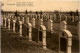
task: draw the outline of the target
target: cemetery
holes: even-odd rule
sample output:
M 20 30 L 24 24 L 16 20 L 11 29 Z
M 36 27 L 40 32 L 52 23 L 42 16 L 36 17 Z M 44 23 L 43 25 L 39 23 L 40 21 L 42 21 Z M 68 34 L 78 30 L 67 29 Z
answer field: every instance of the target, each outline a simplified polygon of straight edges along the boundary
M 2 14 L 2 19 L 1 34 L 2 32 L 1 37 L 2 41 L 1 39 L 2 46 L 1 44 L 2 50 L 2 52 L 4 53 L 3 49 L 4 50 L 6 50 L 6 53 L 9 53 L 7 52 L 10 48 L 7 49 L 7 48 L 4 48 L 4 46 L 6 47 L 9 44 L 9 47 L 13 47 L 15 49 L 11 50 L 10 49 L 10 53 L 12 51 L 14 51 L 14 53 L 18 52 L 15 50 L 18 50 L 19 52 L 20 53 L 27 53 L 25 52 L 31 53 L 39 53 L 37 52 L 44 53 L 76 53 L 74 52 L 79 53 L 79 28 L 80 24 L 79 17 L 77 16 L 73 17 L 75 16 L 65 15 L 67 14 L 61 14 L 58 16 L 57 17 L 55 13 L 50 15 L 51 14 L 46 14 L 45 16 L 45 13 L 41 14 L 37 14 L 31 13 L 33 14 L 27 14 L 23 16 L 22 15 L 16 16 L 15 14 L 11 15 L 13 14 L 10 15 L 10 13 L 6 13 Z M 6 41 L 9 41 L 10 43 L 7 43 L 7 45 L 4 45 L 6 43 Z M 4 44 L 3 38 L 5 41 L 5 42 Z M 32 50 L 31 46 L 32 47 L 34 48 Z M 28 48 L 29 46 L 30 48 Z M 34 49 L 34 52 L 33 51 Z

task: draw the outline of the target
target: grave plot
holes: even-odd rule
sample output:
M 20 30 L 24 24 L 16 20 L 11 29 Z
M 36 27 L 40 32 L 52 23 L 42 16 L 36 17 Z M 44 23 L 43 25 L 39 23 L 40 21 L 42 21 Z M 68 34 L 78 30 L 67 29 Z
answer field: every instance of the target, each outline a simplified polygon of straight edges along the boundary
M 58 53 L 58 51 L 59 45 L 58 47 L 59 43 L 59 35 L 56 33 L 52 33 L 48 31 L 46 33 L 46 40 L 47 48 L 53 50 L 53 51 L 57 51 Z
M 68 30 L 63 30 L 65 31 L 61 31 L 59 35 L 59 52 L 71 53 L 72 40 L 72 35 L 70 31 Z
M 38 29 L 34 28 L 32 28 L 32 40 L 38 42 Z
M 67 23 L 65 21 L 61 21 L 63 22 L 60 22 L 60 27 L 59 40 L 59 52 L 71 53 L 72 40 L 72 35 L 70 31 L 66 29 L 68 28 L 66 28 L 67 26 L 66 27 Z
M 29 29 L 28 24 L 22 24 L 22 36 L 27 37 L 29 37 Z
M 26 23 L 28 24 L 22 24 L 22 36 L 30 38 L 29 39 L 29 41 L 32 41 L 32 27 L 31 23 Z
M 43 49 L 47 49 L 46 46 L 47 45 L 46 42 L 46 27 L 44 25 L 40 25 L 40 26 L 38 30 L 38 42 L 42 44 Z
M 27 28 L 26 24 L 22 24 L 22 36 L 25 37 L 27 36 Z

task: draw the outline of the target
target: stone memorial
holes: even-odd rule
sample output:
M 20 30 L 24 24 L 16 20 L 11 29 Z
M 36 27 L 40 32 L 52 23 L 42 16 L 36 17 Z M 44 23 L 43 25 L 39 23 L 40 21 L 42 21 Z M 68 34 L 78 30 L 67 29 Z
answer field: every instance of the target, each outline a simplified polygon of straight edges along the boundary
M 49 31 L 52 33 L 53 33 L 53 21 L 49 19 L 47 24 L 48 30 Z
M 38 33 L 39 33 L 38 36 L 39 36 L 38 39 L 39 42 L 42 42 L 43 46 L 43 49 L 46 49 L 46 27 L 44 25 L 40 25 L 40 27 Z
M 10 30 L 10 19 L 8 19 L 8 30 Z
M 19 21 L 19 26 L 20 24 L 19 31 L 19 35 L 22 36 L 22 23 L 23 22 Z
M 60 30 L 61 28 L 59 35 L 59 53 L 62 51 L 66 53 L 71 53 L 72 40 L 72 35 L 70 31 L 66 29 L 66 24 L 68 24 L 64 21 L 63 20 L 60 24 Z
M 15 34 L 15 26 L 16 20 L 13 20 L 13 31 Z

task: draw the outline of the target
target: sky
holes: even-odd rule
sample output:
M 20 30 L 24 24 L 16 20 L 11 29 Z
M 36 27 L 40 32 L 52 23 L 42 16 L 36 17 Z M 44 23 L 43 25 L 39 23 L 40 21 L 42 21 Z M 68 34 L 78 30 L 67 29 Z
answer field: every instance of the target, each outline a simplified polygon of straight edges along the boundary
M 76 0 L 68 0 L 70 1 L 66 0 L 54 0 L 56 1 L 52 0 L 2 0 L 2 3 L 5 5 L 2 6 L 2 10 L 7 11 L 17 11 L 15 10 L 21 11 L 25 11 L 27 9 L 29 11 L 52 11 L 56 10 L 65 11 L 76 11 L 78 9 L 80 12 L 80 6 L 79 8 L 80 4 L 80 1 Z

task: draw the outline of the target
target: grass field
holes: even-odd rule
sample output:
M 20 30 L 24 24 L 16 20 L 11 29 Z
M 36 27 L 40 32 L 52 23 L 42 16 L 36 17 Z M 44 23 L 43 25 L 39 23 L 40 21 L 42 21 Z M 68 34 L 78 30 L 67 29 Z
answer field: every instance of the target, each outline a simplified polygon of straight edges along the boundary
M 54 32 L 52 35 L 51 33 L 47 31 L 46 36 L 47 48 L 50 50 L 43 50 L 42 48 L 42 44 L 38 43 L 38 20 L 36 20 L 36 29 L 33 28 L 32 31 L 32 40 L 34 41 L 30 42 L 28 41 L 28 37 L 26 37 L 27 35 L 26 25 L 23 24 L 23 26 L 22 30 L 23 28 L 22 33 L 23 37 L 19 37 L 18 31 L 19 32 L 18 30 L 20 29 L 17 28 L 19 23 L 16 23 L 17 26 L 16 27 L 17 30 L 15 31 L 18 33 L 14 33 L 11 31 L 6 30 L 8 29 L 2 29 L 1 32 L 1 50 L 2 48 L 1 52 L 4 53 L 54 53 L 58 52 L 58 47 L 59 49 L 58 44 L 59 46 L 59 40 L 58 42 L 59 38 L 58 39 L 59 36 L 60 24 L 55 22 L 53 24 L 53 28 Z M 67 24 L 67 28 L 72 34 L 72 53 L 79 53 L 79 37 L 77 33 L 77 25 L 71 25 Z M 43 23 L 46 27 L 47 29 L 47 22 L 46 21 Z M 12 24 L 10 25 L 12 26 Z M 12 27 L 10 28 L 12 29 Z
M 42 44 L 41 44 L 36 41 L 37 39 L 37 32 L 38 30 L 37 29 L 33 29 L 32 36 L 32 40 L 34 41 L 30 42 L 28 41 L 28 37 L 20 37 L 18 33 L 14 33 L 11 31 L 6 30 L 8 29 L 1 29 L 1 53 L 55 53 L 58 52 L 58 33 L 51 34 L 50 32 L 47 32 L 47 38 L 46 36 L 47 40 L 47 46 L 48 50 L 46 50 L 42 49 Z M 72 43 L 72 53 L 79 53 L 79 40 L 73 38 Z M 25 32 L 26 34 L 26 29 Z M 54 51 L 55 51 L 56 52 L 54 52 Z

